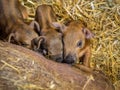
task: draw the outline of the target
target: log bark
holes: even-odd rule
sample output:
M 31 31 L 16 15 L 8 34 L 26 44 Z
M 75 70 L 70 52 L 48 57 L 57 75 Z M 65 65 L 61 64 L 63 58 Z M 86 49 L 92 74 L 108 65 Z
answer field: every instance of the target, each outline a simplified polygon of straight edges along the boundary
M 65 64 L 58 63 L 47 59 L 41 55 L 40 54 L 28 49 L 24 48 L 20 46 L 15 45 L 5 42 L 0 41 L 0 90 L 51 90 L 49 89 L 54 90 L 114 90 L 114 88 L 113 86 L 106 76 L 102 73 L 95 71 L 88 71 L 84 70 L 84 67 L 82 70 L 69 65 Z

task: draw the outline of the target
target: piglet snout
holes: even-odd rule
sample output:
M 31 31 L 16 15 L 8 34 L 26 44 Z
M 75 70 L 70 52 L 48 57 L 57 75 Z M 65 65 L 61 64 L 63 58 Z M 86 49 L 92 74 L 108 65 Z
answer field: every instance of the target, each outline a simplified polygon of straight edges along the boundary
M 61 54 L 57 54 L 59 55 L 56 55 L 52 56 L 54 55 L 50 56 L 51 59 L 57 61 L 58 62 L 62 62 L 63 60 L 63 55 Z
M 64 63 L 71 64 L 75 63 L 75 57 L 69 54 L 69 55 L 66 56 L 63 62 Z

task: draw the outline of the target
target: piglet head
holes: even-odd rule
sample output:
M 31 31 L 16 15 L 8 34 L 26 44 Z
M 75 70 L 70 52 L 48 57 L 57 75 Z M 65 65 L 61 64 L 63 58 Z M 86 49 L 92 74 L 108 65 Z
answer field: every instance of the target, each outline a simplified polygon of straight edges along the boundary
M 82 22 L 78 21 L 74 21 L 70 22 L 70 24 L 68 24 L 63 32 L 63 36 L 64 48 L 64 60 L 63 62 L 71 64 L 77 62 L 75 61 L 79 61 L 79 59 L 83 56 L 85 52 L 85 48 L 90 44 L 87 44 L 87 43 L 89 39 L 93 38 L 94 35 L 93 34 L 87 27 L 82 24 Z
M 8 42 L 16 43 L 17 44 L 25 47 L 31 49 L 31 42 L 33 39 L 38 37 L 38 35 L 32 27 L 24 23 L 20 23 L 22 22 L 18 23 L 14 26 L 16 27 L 11 28 L 14 30 L 11 30 L 15 32 L 10 33 L 8 40 Z

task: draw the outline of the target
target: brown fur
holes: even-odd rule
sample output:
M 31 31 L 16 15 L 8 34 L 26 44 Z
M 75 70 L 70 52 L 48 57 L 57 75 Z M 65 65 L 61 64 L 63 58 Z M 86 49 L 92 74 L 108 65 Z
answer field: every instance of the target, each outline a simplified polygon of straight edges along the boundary
M 77 21 L 72 21 L 66 28 L 63 33 L 64 35 L 63 42 L 64 40 L 64 62 L 71 63 L 78 62 L 78 63 L 82 62 L 82 64 L 88 67 L 90 67 L 90 59 L 89 61 L 91 52 L 90 49 L 90 43 L 89 39 L 86 38 L 90 38 L 92 37 L 92 33 L 81 23 L 83 22 Z M 78 42 L 80 46 L 76 46 L 78 45 Z M 87 36 L 84 34 L 88 34 Z M 79 43 L 80 42 L 82 43 Z
M 51 24 L 52 22 L 56 22 L 56 18 L 55 13 L 53 10 L 52 6 L 44 4 L 39 6 L 38 6 L 36 11 L 35 20 L 39 23 L 40 27 L 40 29 L 46 29 L 51 28 Z
M 16 89 L 20 88 L 20 90 L 42 90 L 40 89 L 47 90 L 115 90 L 112 84 L 108 78 L 102 72 L 98 71 L 92 71 L 91 69 L 84 66 L 79 68 L 79 69 L 76 68 L 66 64 L 57 63 L 52 61 L 45 58 L 41 55 L 25 48 L 11 44 L 2 42 L 0 40 L 0 90 L 18 90 Z M 87 69 L 87 70 L 85 69 L 86 67 Z M 32 88 L 31 86 L 32 84 Z
M 18 7 L 22 15 L 23 20 L 24 19 L 27 19 L 28 17 L 28 13 L 26 7 L 25 7 L 18 2 Z
M 44 36 L 45 36 L 46 41 L 43 46 L 47 49 L 47 53 L 49 57 L 50 58 L 59 62 L 61 62 L 63 58 L 62 53 L 63 55 L 63 51 L 62 38 L 62 34 L 57 31 L 58 30 L 55 26 L 54 28 L 54 25 L 51 23 L 56 22 L 55 12 L 54 12 L 52 7 L 50 5 L 46 5 L 45 4 L 38 6 L 38 7 L 36 11 L 35 20 L 39 23 L 41 30 L 41 35 Z
M 19 1 L 17 0 L 0 0 L 0 38 L 4 40 L 7 40 L 7 38 L 9 42 L 12 42 L 20 45 L 24 45 L 29 48 L 30 48 L 31 44 L 31 41 L 32 39 L 37 37 L 37 35 L 33 29 L 29 26 L 24 23 L 23 21 L 22 12 L 21 13 L 22 8 L 20 11 L 20 6 L 21 8 Z

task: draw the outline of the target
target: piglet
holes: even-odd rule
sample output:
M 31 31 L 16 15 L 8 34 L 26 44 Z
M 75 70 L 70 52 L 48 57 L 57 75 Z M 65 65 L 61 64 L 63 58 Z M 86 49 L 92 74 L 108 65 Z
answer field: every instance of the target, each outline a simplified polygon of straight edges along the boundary
M 31 48 L 31 42 L 33 39 L 38 37 L 38 35 L 33 28 L 33 27 L 28 25 L 24 23 L 23 19 L 25 19 L 22 16 L 22 9 L 20 5 L 20 2 L 17 0 L 0 0 L 0 39 L 13 43 L 24 46 L 28 48 Z M 34 25 L 38 27 L 40 26 L 38 25 Z M 39 28 L 38 30 L 40 30 Z
M 74 21 L 72 21 L 68 24 L 69 25 L 62 28 L 64 28 L 62 32 L 63 32 L 63 36 L 64 48 L 64 58 L 63 63 L 73 64 L 74 63 L 82 63 L 82 65 L 89 67 L 90 67 L 90 57 L 91 53 L 90 46 L 90 39 L 94 37 L 94 34 L 85 26 L 87 25 L 82 24 L 84 23 L 78 20 Z M 59 26 L 58 24 L 57 26 Z
M 49 58 L 58 62 L 62 62 L 63 60 L 63 46 L 62 37 L 62 33 L 60 33 L 61 30 L 52 23 L 55 22 L 56 22 L 56 18 L 55 13 L 51 5 L 48 5 L 45 4 L 38 6 L 36 10 L 35 18 L 35 22 L 36 20 L 39 24 L 40 28 L 41 31 L 37 33 L 41 36 L 44 36 L 45 38 L 44 42 L 42 41 L 41 40 L 41 45 L 34 45 L 37 46 L 41 46 L 40 48 L 41 50 L 39 51 L 43 51 L 43 54 Z

